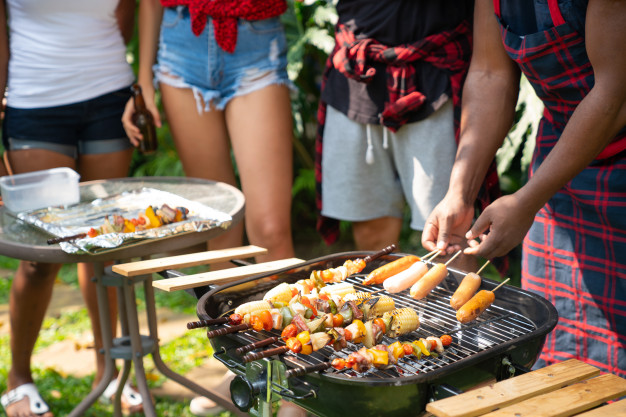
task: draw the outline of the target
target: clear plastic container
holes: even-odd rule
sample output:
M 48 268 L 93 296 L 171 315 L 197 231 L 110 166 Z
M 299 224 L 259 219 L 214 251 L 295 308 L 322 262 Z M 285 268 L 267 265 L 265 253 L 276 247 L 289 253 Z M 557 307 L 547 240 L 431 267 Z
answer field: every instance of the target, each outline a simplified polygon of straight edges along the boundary
M 15 213 L 48 207 L 73 204 L 79 202 L 80 197 L 78 184 L 80 175 L 70 168 L 54 168 L 51 169 L 0 177 L 0 190 L 4 204 L 8 210 Z

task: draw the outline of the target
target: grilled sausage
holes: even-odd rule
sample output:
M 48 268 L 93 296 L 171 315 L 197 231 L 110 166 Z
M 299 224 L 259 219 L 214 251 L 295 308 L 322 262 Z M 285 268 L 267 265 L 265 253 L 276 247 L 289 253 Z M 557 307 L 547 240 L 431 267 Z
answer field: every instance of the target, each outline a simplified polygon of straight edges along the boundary
M 459 310 L 476 292 L 480 286 L 482 279 L 478 274 L 470 272 L 466 275 L 457 289 L 453 295 L 450 300 L 450 304 L 455 310 Z
M 420 261 L 419 257 L 412 255 L 407 255 L 384 265 L 376 269 L 369 273 L 362 283 L 364 285 L 382 284 L 386 279 L 407 269 L 416 262 Z
M 407 269 L 387 279 L 383 283 L 383 288 L 390 293 L 397 293 L 413 286 L 428 270 L 428 267 L 422 260 L 413 264 Z
M 474 320 L 492 304 L 495 299 L 495 295 L 493 291 L 486 290 L 482 290 L 477 293 L 457 311 L 456 316 L 458 321 L 464 324 Z
M 448 271 L 446 265 L 442 263 L 439 263 L 434 266 L 420 279 L 410 288 L 410 296 L 416 299 L 421 299 L 427 296 L 430 292 L 433 289 L 443 281 L 447 275 Z

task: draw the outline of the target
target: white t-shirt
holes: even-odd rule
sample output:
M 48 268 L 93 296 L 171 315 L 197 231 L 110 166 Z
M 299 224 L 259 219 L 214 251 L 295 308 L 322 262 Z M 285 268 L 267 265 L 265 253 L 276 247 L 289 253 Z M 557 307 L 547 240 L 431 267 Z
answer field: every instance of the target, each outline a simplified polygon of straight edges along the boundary
M 134 80 L 133 72 L 126 60 L 126 49 L 114 14 L 119 0 L 7 0 L 10 49 L 8 77 L 7 105 L 16 108 L 33 108 L 57 106 L 83 101 L 129 86 Z

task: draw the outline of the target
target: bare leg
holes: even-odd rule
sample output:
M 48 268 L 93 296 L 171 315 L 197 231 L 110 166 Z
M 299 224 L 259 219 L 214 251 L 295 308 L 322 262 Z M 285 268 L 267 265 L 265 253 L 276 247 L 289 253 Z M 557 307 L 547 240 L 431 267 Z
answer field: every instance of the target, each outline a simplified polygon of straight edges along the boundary
M 374 251 L 379 250 L 391 244 L 398 244 L 402 226 L 402 219 L 394 217 L 384 217 L 367 221 L 357 222 L 352 222 L 353 234 L 356 246 L 358 250 Z
M 233 99 L 226 108 L 226 119 L 240 176 L 242 189 L 246 199 L 245 217 L 247 234 L 250 242 L 268 249 L 269 254 L 258 259 L 263 261 L 287 258 L 294 255 L 291 230 L 292 144 L 292 124 L 289 94 L 287 86 L 271 85 L 255 92 Z
M 160 87 L 162 93 L 164 109 L 168 119 L 177 150 L 187 176 L 223 182 L 238 187 L 231 159 L 229 139 L 223 112 L 213 109 L 208 112 L 198 113 L 192 90 L 176 88 L 162 83 Z M 221 249 L 239 246 L 243 243 L 244 224 L 240 223 L 227 232 L 210 241 L 209 245 L 210 249 Z M 228 263 L 212 265 L 213 270 L 233 266 Z
M 17 270 L 11 288 L 9 305 L 11 328 L 10 332 L 11 368 L 8 375 L 7 388 L 11 390 L 23 384 L 33 382 L 31 371 L 31 358 L 34 346 L 49 303 L 51 298 L 54 282 L 61 265 L 21 261 Z M 6 410 L 8 417 L 19 416 L 30 416 L 30 407 L 27 398 L 8 406 Z M 45 413 L 44 417 L 51 417 L 53 413 Z

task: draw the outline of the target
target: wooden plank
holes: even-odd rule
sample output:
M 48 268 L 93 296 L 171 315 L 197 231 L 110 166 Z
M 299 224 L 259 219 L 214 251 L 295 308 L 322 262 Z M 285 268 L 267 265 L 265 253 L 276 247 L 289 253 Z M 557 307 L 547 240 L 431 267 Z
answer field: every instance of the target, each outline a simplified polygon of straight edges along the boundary
M 577 415 L 577 417 L 626 417 L 626 399 L 615 402 L 599 407 L 587 412 Z
M 478 388 L 456 396 L 447 398 L 427 404 L 426 410 L 439 417 L 468 417 L 477 416 L 511 404 L 516 403 L 537 395 L 556 390 L 573 383 L 598 375 L 600 371 L 596 368 L 580 361 L 572 359 L 531 372 L 484 387 Z
M 175 269 L 228 261 L 234 259 L 243 259 L 266 254 L 267 249 L 252 245 L 239 247 L 218 250 L 214 250 L 189 254 L 147 260 L 115 265 L 111 268 L 114 272 L 127 277 L 133 277 L 141 275 L 154 273 L 169 269 Z
M 619 397 L 626 394 L 626 380 L 612 374 L 605 374 L 600 376 L 571 385 L 556 391 L 541 395 L 535 397 L 484 415 L 484 417 L 529 417 L 533 416 L 552 417 L 567 417 L 595 407 L 605 402 Z
M 173 278 L 157 280 L 152 283 L 153 287 L 169 292 L 187 289 L 209 284 L 218 285 L 235 281 L 252 275 L 270 272 L 305 262 L 301 259 L 293 258 L 286 259 L 220 270 L 197 274 Z

